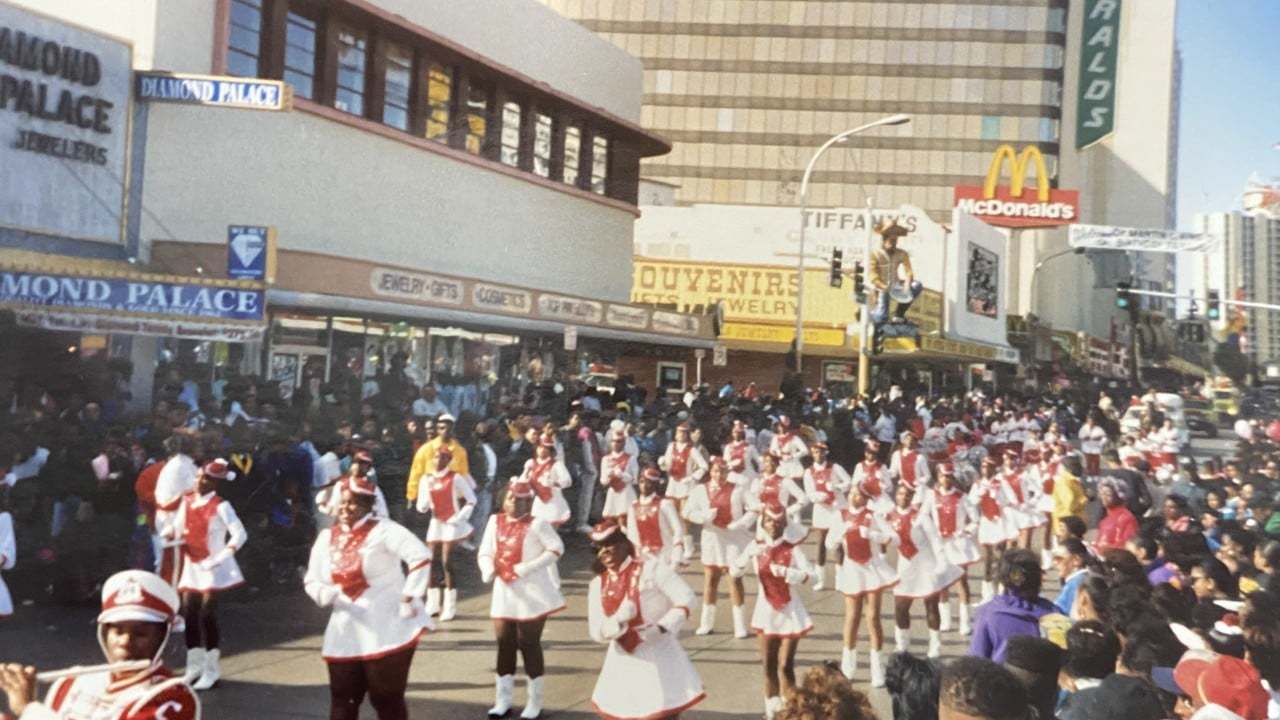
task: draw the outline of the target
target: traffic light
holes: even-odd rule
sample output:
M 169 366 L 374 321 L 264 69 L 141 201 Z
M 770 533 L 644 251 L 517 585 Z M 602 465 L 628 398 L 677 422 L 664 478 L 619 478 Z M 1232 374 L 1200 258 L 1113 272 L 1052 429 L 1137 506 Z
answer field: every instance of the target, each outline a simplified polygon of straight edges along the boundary
M 871 355 L 879 355 L 884 353 L 885 335 L 882 329 L 872 328 L 872 340 Z
M 866 304 L 866 290 L 864 276 L 864 268 L 862 262 L 856 260 L 853 270 L 854 294 L 855 300 L 860 304 Z
M 834 288 L 842 288 L 843 280 L 842 268 L 843 252 L 841 248 L 834 248 L 832 252 L 830 275 L 830 286 Z
M 1206 312 L 1205 317 L 1211 321 L 1220 319 L 1221 310 L 1220 305 L 1220 293 L 1216 290 L 1209 290 L 1207 293 Z
M 1133 297 L 1130 291 L 1132 286 L 1131 281 L 1121 281 L 1117 283 L 1116 307 L 1125 310 L 1132 310 L 1133 306 Z

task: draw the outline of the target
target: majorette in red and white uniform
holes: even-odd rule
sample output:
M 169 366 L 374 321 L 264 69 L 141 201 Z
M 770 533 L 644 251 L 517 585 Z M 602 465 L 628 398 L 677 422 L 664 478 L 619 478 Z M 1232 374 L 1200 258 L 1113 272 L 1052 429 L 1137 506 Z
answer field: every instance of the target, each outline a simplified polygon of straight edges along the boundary
M 1023 468 L 1019 467 L 1017 463 L 1017 457 L 1012 450 L 1007 450 L 1003 459 L 1004 463 L 1000 469 L 999 474 L 1010 492 L 1011 502 L 1004 509 L 1004 514 L 1011 533 L 1016 534 L 1021 531 L 1035 526 L 1035 518 L 1028 515 L 1029 493 L 1031 483 L 1027 482 L 1024 478 Z
M 761 458 L 755 446 L 747 437 L 747 428 L 744 422 L 740 420 L 734 420 L 731 432 L 732 440 L 723 446 L 722 457 L 728 468 L 729 480 L 748 487 L 760 471 L 761 465 Z
M 890 455 L 889 474 L 895 483 L 904 484 L 911 490 L 913 497 L 913 504 L 920 505 L 929 498 L 928 488 L 930 479 L 929 466 L 926 454 L 919 449 L 914 436 L 909 432 L 903 432 L 901 436 L 902 446 Z
M 178 588 L 180 592 L 211 592 L 227 590 L 244 584 L 244 578 L 234 556 L 247 543 L 248 536 L 232 505 L 219 497 L 215 491 L 200 495 L 194 491 L 184 496 L 173 524 L 173 530 L 182 541 L 183 561 Z M 236 475 L 229 471 L 226 460 L 216 459 L 206 464 L 201 471 L 215 478 L 233 480 Z
M 362 477 L 368 477 L 375 483 L 375 501 L 373 511 L 374 516 L 378 518 L 389 518 L 389 512 L 384 495 L 380 488 L 376 486 L 376 478 L 372 477 L 373 462 L 372 455 L 366 450 L 357 450 L 352 455 L 352 462 L 347 475 Z M 323 527 L 327 527 L 332 524 L 332 518 L 336 517 L 341 499 L 341 489 L 345 484 L 341 478 L 332 484 L 319 490 L 316 494 L 315 501 L 320 512 L 324 514 Z
M 675 503 L 671 498 L 658 495 L 656 489 L 661 480 L 661 473 L 655 468 L 650 467 L 641 472 L 641 494 L 628 509 L 625 527 L 626 535 L 641 556 L 659 559 L 669 564 L 677 564 L 683 560 L 685 553 L 685 542 L 691 539 L 683 534 L 679 515 Z
M 525 622 L 544 618 L 565 608 L 565 601 L 561 592 L 557 563 L 564 551 L 563 541 L 549 523 L 530 514 L 517 518 L 500 511 L 489 518 L 477 555 L 483 582 L 493 582 L 490 615 L 492 619 Z M 526 483 L 514 482 L 507 491 L 518 496 L 526 496 L 534 492 Z
M 1056 448 L 1045 442 L 1041 447 L 1038 468 L 1040 487 L 1036 508 L 1041 513 L 1051 515 L 1054 510 L 1053 491 L 1056 478 L 1060 470 L 1060 460 Z
M 21 715 L 21 720 L 199 720 L 201 713 L 200 701 L 189 686 L 166 669 L 163 663 L 163 650 L 171 631 L 181 631 L 178 594 L 163 580 L 154 574 L 133 570 L 119 573 L 109 578 L 103 588 L 102 611 L 98 618 L 98 638 L 104 654 L 111 660 L 105 641 L 106 626 L 111 623 L 137 621 L 166 625 L 165 637 L 150 666 L 143 671 L 119 675 L 101 672 L 63 678 L 53 682 L 43 702 L 29 702 Z
M 812 527 L 816 529 L 831 529 L 840 523 L 840 513 L 847 505 L 846 497 L 851 483 L 850 477 L 843 467 L 833 462 L 826 455 L 827 445 L 824 441 L 814 444 L 815 456 L 814 462 L 804 472 L 804 487 L 806 499 L 813 504 L 812 517 Z M 821 463 L 816 459 L 820 455 L 824 456 Z
M 759 514 L 764 506 L 775 505 L 786 508 L 792 515 L 792 522 L 798 522 L 799 513 L 808 501 L 806 494 L 795 479 L 781 475 L 777 469 L 781 464 L 776 456 L 766 456 L 763 472 L 753 482 L 747 496 L 748 507 Z
M 1139 469 L 1140 463 L 1146 459 L 1145 453 L 1138 447 L 1137 442 L 1131 437 L 1127 436 L 1122 438 L 1117 449 L 1117 453 L 1123 465 L 1128 468 L 1134 470 Z
M 403 598 L 422 598 L 427 588 L 432 554 L 425 544 L 406 528 L 388 519 L 378 519 L 371 513 L 349 525 L 339 522 L 332 527 L 321 531 L 312 549 L 305 579 L 305 592 L 321 607 L 333 607 L 320 652 L 327 663 L 378 659 L 415 646 L 422 634 L 434 626 L 420 601 L 402 602 Z M 374 486 L 368 479 L 349 476 L 343 480 L 346 491 L 374 498 Z M 402 562 L 408 569 L 407 576 L 402 568 Z
M 1085 462 L 1085 473 L 1087 477 L 1099 476 L 1101 470 L 1101 454 L 1105 448 L 1108 440 L 1106 432 L 1102 427 L 1094 423 L 1092 418 L 1088 418 L 1077 434 Z
M 954 482 L 954 466 L 948 463 L 938 465 L 939 484 L 930 491 L 932 498 L 929 504 L 929 513 L 940 537 L 943 554 L 951 564 L 964 568 L 982 559 L 974 537 L 976 522 L 968 498 Z
M 787 478 L 798 480 L 803 476 L 804 468 L 801 462 L 801 458 L 809 454 L 809 448 L 805 442 L 793 428 L 791 418 L 785 414 L 778 418 L 775 425 L 776 433 L 770 441 L 769 453 L 778 457 L 779 461 L 777 472 Z
M 875 512 L 886 513 L 892 510 L 894 504 L 889 494 L 890 486 L 890 473 L 888 468 L 878 460 L 878 454 L 882 448 L 879 441 L 872 439 L 866 439 L 864 460 L 856 465 L 852 474 L 852 483 L 871 494 L 870 505 Z
M 799 545 L 806 533 L 802 526 L 788 522 L 785 533 L 775 539 L 768 538 L 761 530 L 739 556 L 731 568 L 733 577 L 742 577 L 749 567 L 758 577 L 758 595 L 749 626 L 755 633 L 770 638 L 800 638 L 812 631 L 813 624 L 800 596 L 799 588 L 813 577 L 814 569 Z M 780 505 L 769 505 L 762 511 L 775 518 L 785 518 L 789 514 Z
M 625 720 L 674 717 L 706 698 L 699 675 L 679 642 L 679 631 L 697 604 L 696 594 L 667 563 L 631 556 L 615 570 L 607 569 L 590 581 L 588 595 L 588 627 L 590 637 L 596 642 L 609 644 L 592 697 L 593 709 L 603 718 Z M 597 526 L 590 537 L 598 545 L 608 543 L 621 529 L 607 521 Z
M 869 505 L 870 497 L 861 487 L 850 491 L 850 505 L 841 512 L 838 523 L 826 537 L 826 546 L 830 552 L 843 545 L 845 551 L 843 560 L 836 573 L 836 589 L 847 596 L 854 597 L 878 591 L 891 586 L 897 582 L 897 573 L 884 559 L 881 547 L 891 541 L 891 531 Z
M 674 441 L 668 445 L 664 454 L 659 460 L 659 467 L 667 473 L 668 480 L 665 492 L 666 498 L 683 499 L 689 495 L 694 485 L 699 484 L 709 468 L 708 461 L 690 440 L 690 429 L 688 423 L 682 423 L 676 427 Z
M 626 434 L 618 431 L 610 431 L 610 451 L 602 457 L 600 465 L 599 482 L 607 488 L 602 513 L 603 518 L 625 518 L 628 510 L 636 497 L 634 486 L 638 478 L 639 468 L 635 457 L 625 451 Z
M 556 527 L 568 521 L 571 513 L 570 508 L 563 495 L 563 489 L 571 487 L 572 478 L 567 468 L 556 456 L 554 440 L 543 436 L 536 451 L 537 455 L 526 462 L 520 480 L 531 488 L 535 495 L 532 512 L 533 516 L 545 521 Z
M 476 503 L 472 479 L 467 475 L 453 471 L 450 467 L 452 454 L 447 446 L 441 446 L 436 453 L 437 467 L 419 483 L 416 504 L 419 513 L 430 512 L 432 516 L 426 535 L 426 543 L 459 541 L 471 535 L 473 530 L 470 519 Z
M 194 489 L 199 468 L 191 457 L 179 451 L 165 462 L 157 477 L 154 493 L 156 507 L 154 527 L 161 544 L 166 542 L 165 538 L 175 538 L 176 534 L 173 527 L 183 497 Z M 180 574 L 180 566 L 181 549 L 175 548 L 157 552 L 157 572 L 172 583 Z M 178 440 L 176 436 L 170 440 Z
M 1176 468 L 1177 457 L 1181 447 L 1180 436 L 1178 430 L 1168 423 L 1165 426 L 1150 433 L 1151 442 L 1154 447 L 1148 457 L 1152 472 L 1157 473 L 1162 480 Z
M 929 514 L 921 512 L 920 508 L 910 505 L 905 509 L 898 507 L 886 517 L 891 533 L 890 541 L 898 548 L 898 582 L 893 589 L 896 598 L 927 598 L 941 593 L 963 577 L 965 571 L 948 561 L 937 528 Z
M 756 513 L 748 508 L 747 489 L 727 479 L 727 472 L 723 480 L 717 479 L 717 472 L 712 472 L 708 481 L 695 487 L 685 507 L 684 514 L 688 521 L 702 525 L 700 558 L 704 566 L 723 570 L 727 570 L 742 551 L 750 542 L 756 521 Z M 719 457 L 712 461 L 713 467 L 724 468 L 725 464 Z
M 969 493 L 969 499 L 978 508 L 978 542 L 983 545 L 999 545 L 1017 536 L 1017 527 L 1005 511 L 1016 503 L 1011 489 L 997 470 L 994 460 L 989 457 L 982 460 L 983 476 L 973 483 Z
M 0 571 L 12 569 L 16 564 L 16 542 L 12 518 L 8 512 L 0 512 Z M 13 613 L 13 607 L 9 590 L 0 575 L 0 618 L 7 617 Z

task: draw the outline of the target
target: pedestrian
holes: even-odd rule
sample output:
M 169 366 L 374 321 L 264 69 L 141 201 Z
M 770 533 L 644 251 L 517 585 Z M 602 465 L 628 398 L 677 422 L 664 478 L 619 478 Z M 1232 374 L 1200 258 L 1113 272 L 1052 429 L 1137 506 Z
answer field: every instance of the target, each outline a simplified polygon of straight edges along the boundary
M 1021 453 L 1009 448 L 1004 457 L 1003 478 L 1011 493 L 1012 504 L 1005 509 L 1006 515 L 1016 531 L 1011 541 L 1017 546 L 1030 549 L 1034 531 L 1042 525 L 1042 517 L 1037 508 L 1040 487 L 1035 466 L 1021 466 Z
M 1104 477 L 1098 484 L 1098 497 L 1105 514 L 1099 521 L 1094 546 L 1097 553 L 1101 553 L 1111 549 L 1123 549 L 1128 541 L 1138 533 L 1138 522 L 1127 506 L 1127 489 L 1121 481 L 1113 477 Z
M 679 642 L 679 631 L 696 604 L 696 595 L 669 564 L 637 555 L 636 549 L 615 522 L 601 522 L 590 535 L 596 551 L 595 575 L 587 588 L 588 628 L 592 640 L 609 645 L 591 698 L 594 710 L 603 717 L 621 720 L 644 720 L 675 717 L 706 698 L 698 673 Z
M 857 629 L 865 616 L 870 647 L 869 655 L 871 687 L 884 687 L 885 678 L 881 655 L 883 644 L 883 631 L 880 614 L 882 591 L 898 582 L 898 575 L 884 559 L 882 549 L 891 539 L 891 531 L 870 506 L 871 494 L 859 485 L 848 490 L 847 506 L 825 541 L 830 551 L 843 546 L 844 556 L 836 574 L 836 589 L 844 595 L 844 620 L 842 630 L 842 645 L 841 672 L 851 681 L 857 670 Z
M 703 604 L 701 622 L 694 632 L 698 635 L 710 634 L 714 628 L 719 583 L 751 540 L 757 518 L 755 513 L 747 508 L 746 488 L 732 481 L 725 461 L 718 457 L 712 460 L 709 481 L 695 488 L 686 505 L 686 518 L 691 522 L 702 525 L 700 557 L 704 568 Z M 741 639 L 749 636 L 744 608 L 745 598 L 742 577 L 730 577 L 730 595 L 734 637 Z
M 958 486 L 954 475 L 955 469 L 951 462 L 942 462 L 937 467 L 938 479 L 935 487 L 928 491 L 932 497 L 925 503 L 941 540 L 942 550 L 947 562 L 962 569 L 963 573 L 957 583 L 960 598 L 959 609 L 959 633 L 963 636 L 968 636 L 971 630 L 970 621 L 970 605 L 972 598 L 968 580 L 968 568 L 981 560 L 981 554 L 974 537 L 977 523 L 967 498 Z M 950 629 L 952 616 L 949 591 L 946 598 L 940 605 L 940 630 L 947 633 Z
M 9 487 L 0 481 L 0 571 L 12 570 L 16 565 L 17 556 L 16 541 L 12 516 L 9 512 Z M 2 576 L 0 576 L 0 621 L 14 614 L 11 596 Z
M 700 484 L 709 466 L 707 460 L 691 440 L 691 428 L 687 421 L 676 425 L 674 442 L 668 445 L 664 454 L 659 460 L 659 466 L 667 475 L 665 497 L 672 499 L 675 503 L 681 535 L 682 561 L 691 560 L 693 553 L 692 538 L 681 514 L 686 500 L 695 485 Z
M 431 473 L 420 478 L 415 506 L 419 513 L 431 512 L 431 519 L 426 535 L 426 543 L 441 570 L 443 591 L 435 577 L 430 577 L 428 581 L 426 612 L 433 617 L 438 612 L 440 622 L 452 621 L 457 615 L 457 592 L 455 581 L 454 547 L 469 537 L 473 531 L 470 518 L 476 507 L 476 498 L 471 477 L 451 470 L 452 450 L 443 446 L 435 452 L 435 466 Z
M 774 424 L 774 434 L 770 440 L 768 453 L 777 456 L 779 463 L 777 470 L 782 476 L 798 483 L 801 482 L 804 470 L 801 459 L 810 454 L 807 444 L 794 427 L 792 419 L 790 415 L 783 414 L 778 417 Z
M 602 513 L 604 519 L 611 520 L 620 525 L 625 524 L 627 513 L 636 498 L 634 487 L 636 483 L 639 469 L 636 457 L 625 451 L 626 435 L 620 430 L 610 430 L 609 435 L 609 451 L 602 457 L 599 475 L 600 483 L 607 488 Z
M 1040 516 L 1043 521 L 1043 532 L 1041 552 L 1040 551 L 1042 568 L 1047 569 L 1053 564 L 1051 554 L 1053 539 L 1054 492 L 1056 485 L 1056 480 L 1061 471 L 1061 459 L 1056 449 L 1052 444 L 1045 442 L 1039 445 L 1034 457 L 1029 462 L 1037 462 L 1040 487 L 1034 509 Z
M 432 559 L 431 551 L 414 534 L 394 521 L 374 516 L 375 486 L 367 478 L 348 474 L 343 480 L 335 525 L 320 532 L 312 548 L 305 578 L 305 591 L 318 606 L 332 608 L 320 650 L 329 672 L 331 720 L 355 720 L 366 694 L 380 720 L 407 720 L 408 714 L 405 696 L 409 671 L 419 639 L 433 624 L 420 599 L 426 591 Z
M 184 432 L 177 432 L 164 440 L 164 449 L 168 456 L 157 476 L 154 490 L 155 508 L 155 526 L 159 537 L 176 537 L 172 527 L 183 497 L 195 487 L 198 467 L 193 459 L 197 447 L 192 436 Z M 159 553 L 157 569 L 160 576 L 168 580 L 174 586 L 181 571 L 181 551 L 177 546 L 171 545 Z M 163 539 L 156 545 L 163 548 Z
M 341 491 L 345 484 L 343 480 L 347 477 L 360 478 L 372 483 L 375 491 L 373 514 L 379 518 L 389 518 L 389 511 L 385 495 L 376 482 L 376 474 L 372 455 L 367 449 L 357 449 L 350 455 L 351 462 L 346 474 L 342 478 L 319 490 L 314 498 L 318 511 L 330 519 L 336 517 L 341 501 Z
M 489 711 L 489 717 L 505 717 L 512 708 L 517 652 L 522 656 L 528 683 L 526 704 L 520 717 L 529 720 L 540 716 L 543 708 L 545 664 L 541 639 L 547 618 L 565 608 L 556 564 L 564 552 L 563 542 L 549 522 L 535 516 L 532 511 L 536 498 L 534 488 L 526 481 L 513 480 L 505 491 L 500 512 L 490 517 L 477 555 L 482 581 L 493 584 L 490 611 L 497 643 L 495 686 L 495 704 Z
M 805 470 L 804 477 L 805 496 L 812 505 L 812 528 L 817 534 L 817 576 L 814 586 L 815 592 L 826 588 L 827 535 L 829 530 L 840 524 L 840 516 L 845 507 L 851 481 L 847 472 L 841 466 L 829 461 L 828 446 L 824 440 L 811 445 L 813 463 Z
M 174 523 L 174 540 L 181 543 L 183 555 L 182 569 L 178 587 L 181 596 L 187 651 L 187 662 L 184 678 L 196 690 L 211 689 L 220 679 L 220 629 L 216 611 L 216 595 L 244 584 L 244 579 L 234 555 L 246 545 L 248 535 L 233 506 L 217 494 L 218 485 L 222 480 L 233 481 L 237 475 L 229 469 L 227 461 L 220 458 L 207 463 L 198 470 L 195 490 L 184 497 Z
M 940 616 L 939 604 L 942 593 L 960 580 L 965 572 L 947 559 L 937 527 L 929 514 L 912 505 L 913 496 L 910 489 L 904 484 L 898 487 L 895 494 L 897 508 L 887 518 L 891 532 L 891 541 L 898 549 L 897 583 L 894 587 L 895 609 L 895 644 L 897 652 L 907 652 L 910 642 L 911 607 L 917 598 L 924 602 L 929 633 L 928 658 L 937 658 L 941 655 Z
M 441 448 L 448 448 L 451 458 L 450 467 L 454 472 L 470 477 L 469 457 L 466 450 L 453 434 L 456 420 L 451 414 L 441 411 L 434 423 L 435 436 L 423 444 L 415 451 L 406 484 L 405 496 L 411 508 L 416 503 L 419 493 L 418 486 L 422 478 L 436 469 L 435 455 Z M 429 383 L 423 387 L 423 396 L 431 395 L 431 399 L 435 402 L 435 387 Z
M 1016 533 L 1016 528 L 1009 520 L 1006 510 L 1014 504 L 1012 492 L 1002 476 L 998 474 L 996 461 L 990 457 L 982 458 L 980 478 L 970 488 L 969 499 L 978 509 L 978 526 L 977 539 L 982 549 L 984 570 L 982 588 L 982 602 L 988 602 L 995 593 L 995 572 L 999 556 Z
M 795 518 L 807 500 L 801 485 L 794 479 L 780 474 L 781 457 L 771 453 L 764 456 L 762 471 L 753 483 L 748 495 L 750 507 L 759 514 L 766 506 L 782 506 Z
M 0 690 L 6 695 L 10 712 L 28 720 L 76 720 L 103 718 L 118 720 L 200 720 L 200 700 L 181 678 L 173 677 L 165 667 L 163 657 L 165 648 L 172 633 L 181 627 L 179 594 L 159 576 L 139 570 L 129 570 L 114 574 L 103 584 L 101 611 L 97 619 L 97 639 L 110 668 L 68 675 L 53 682 L 43 703 L 35 700 L 37 675 L 35 667 L 12 664 L 0 666 Z
M 530 487 L 535 494 L 532 511 L 535 516 L 558 528 L 570 519 L 570 508 L 564 497 L 563 490 L 572 486 L 572 479 L 565 465 L 557 459 L 556 447 L 554 438 L 543 434 L 537 441 L 534 457 L 525 463 L 520 481 Z
M 854 467 L 851 479 L 852 483 L 861 487 L 872 493 L 871 506 L 875 512 L 888 513 L 893 509 L 894 503 L 890 496 L 890 472 L 880 461 L 881 443 L 874 439 L 868 439 L 864 445 L 864 459 Z
M 1095 480 L 1101 473 L 1101 455 L 1107 445 L 1108 439 L 1106 430 L 1100 425 L 1097 412 L 1093 411 L 1088 415 L 1084 424 L 1077 433 L 1081 446 L 1081 451 L 1084 456 L 1084 468 L 1086 476 Z
M 942 667 L 939 698 L 939 720 L 1029 720 L 1029 700 L 1024 686 L 1008 669 L 982 657 L 960 657 L 946 664 Z
M 1029 550 L 1013 549 L 1006 552 L 1000 560 L 1000 582 L 1005 590 L 978 609 L 968 654 L 1004 662 L 1008 639 L 1015 635 L 1040 635 L 1039 619 L 1045 615 L 1058 612 L 1056 605 L 1040 597 L 1043 576 L 1038 559 Z
M 812 568 L 799 545 L 806 534 L 802 526 L 789 524 L 789 513 L 780 504 L 768 504 L 762 510 L 761 527 L 756 537 L 736 560 L 731 570 L 735 577 L 742 577 L 750 566 L 759 579 L 757 599 L 750 626 L 758 634 L 765 679 L 765 717 L 772 720 L 784 704 L 782 695 L 795 689 L 795 658 L 800 639 L 813 630 L 813 624 L 796 587 L 808 582 L 812 574 Z
M 646 557 L 655 558 L 674 566 L 681 564 L 685 555 L 683 544 L 686 538 L 682 531 L 681 522 L 675 501 L 662 493 L 662 474 L 657 468 L 649 467 L 641 471 L 639 483 L 639 497 L 628 508 L 625 525 L 625 532 L 640 554 Z
M 747 434 L 747 425 L 743 420 L 735 419 L 731 427 L 730 441 L 724 445 L 722 452 L 723 459 L 728 465 L 732 482 L 749 488 L 751 483 L 761 470 L 761 458 L 754 444 L 748 441 Z
M 929 464 L 925 454 L 918 449 L 919 441 L 913 433 L 905 430 L 900 436 L 901 447 L 890 455 L 889 474 L 894 483 L 907 485 L 911 490 L 916 504 L 923 502 L 927 496 L 926 492 L 930 483 Z

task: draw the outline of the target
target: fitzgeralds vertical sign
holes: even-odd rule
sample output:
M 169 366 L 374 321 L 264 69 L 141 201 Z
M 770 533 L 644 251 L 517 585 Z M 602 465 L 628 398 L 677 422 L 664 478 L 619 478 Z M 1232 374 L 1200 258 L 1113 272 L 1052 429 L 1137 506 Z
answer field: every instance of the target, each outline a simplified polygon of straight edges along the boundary
M 1121 14 L 1121 0 L 1085 0 L 1084 11 L 1077 111 L 1076 148 L 1083 149 L 1101 140 L 1114 131 L 1119 34 Z

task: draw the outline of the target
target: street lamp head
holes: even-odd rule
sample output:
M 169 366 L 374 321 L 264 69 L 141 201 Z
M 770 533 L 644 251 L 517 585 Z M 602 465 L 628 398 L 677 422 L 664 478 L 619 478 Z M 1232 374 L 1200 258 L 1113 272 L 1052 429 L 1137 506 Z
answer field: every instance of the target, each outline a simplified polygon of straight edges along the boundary
M 892 125 L 900 125 L 908 123 L 911 121 L 911 116 L 906 114 L 899 113 L 885 118 L 877 123 L 877 125 L 883 125 L 887 126 Z

